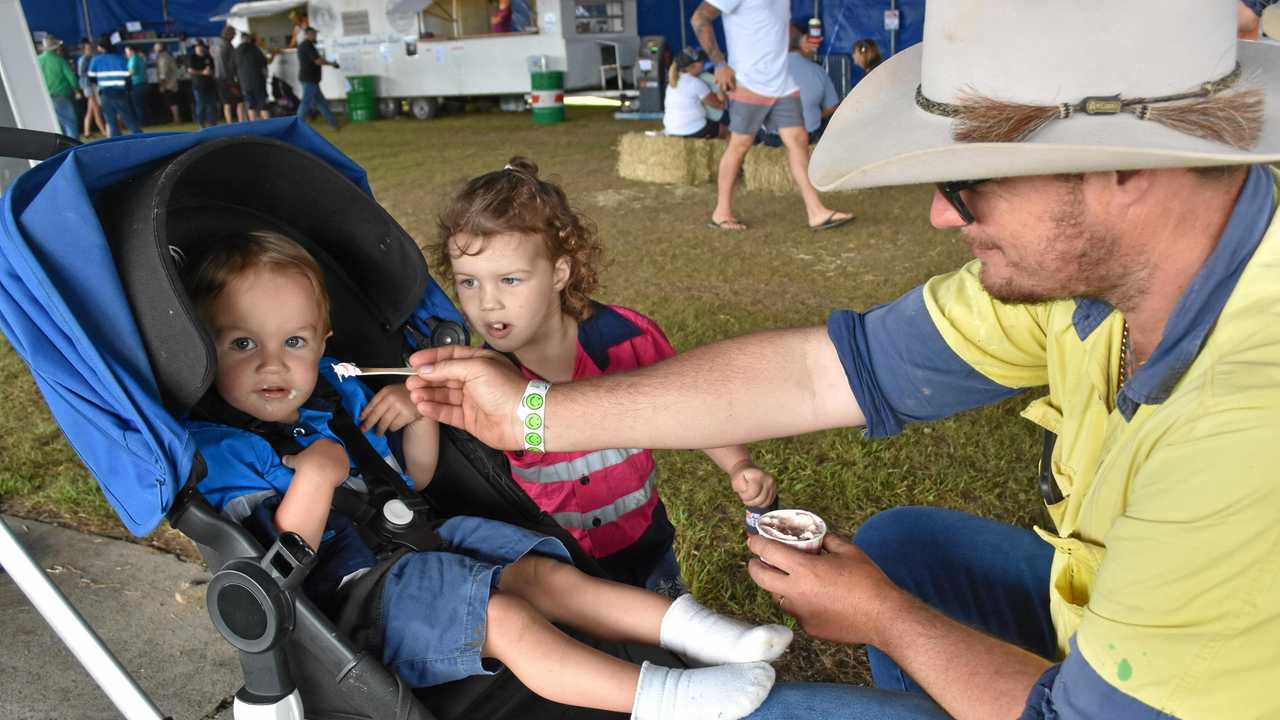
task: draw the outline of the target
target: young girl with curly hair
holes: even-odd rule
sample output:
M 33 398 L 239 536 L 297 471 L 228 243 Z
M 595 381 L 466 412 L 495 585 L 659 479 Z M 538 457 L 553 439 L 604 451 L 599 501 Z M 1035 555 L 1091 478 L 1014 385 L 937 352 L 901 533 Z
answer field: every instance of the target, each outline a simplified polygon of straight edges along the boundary
M 539 178 L 536 164 L 516 156 L 502 169 L 474 178 L 456 195 L 438 220 L 439 242 L 434 246 L 435 264 L 452 283 L 464 316 L 489 347 L 509 357 L 528 378 L 553 383 L 574 381 L 649 365 L 675 355 L 671 345 L 655 321 L 629 308 L 599 303 L 590 297 L 598 288 L 602 250 L 592 222 L 571 208 L 561 187 Z M 594 452 L 508 452 L 515 480 L 541 508 L 552 515 L 616 580 L 675 596 L 684 590 L 673 551 L 674 529 L 656 489 L 652 451 L 641 449 L 607 449 Z M 767 507 L 776 497 L 775 479 L 755 466 L 744 445 L 704 451 L 729 477 L 733 489 L 747 507 Z

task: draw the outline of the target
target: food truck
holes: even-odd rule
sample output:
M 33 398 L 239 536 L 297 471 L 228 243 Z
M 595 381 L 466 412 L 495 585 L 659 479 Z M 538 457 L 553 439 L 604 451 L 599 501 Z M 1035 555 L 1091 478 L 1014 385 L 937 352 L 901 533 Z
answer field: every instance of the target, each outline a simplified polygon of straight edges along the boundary
M 289 84 L 298 95 L 296 52 L 288 48 L 295 27 L 288 13 L 300 9 L 317 32 L 317 48 L 340 68 L 324 67 L 320 88 L 331 102 L 346 98 L 348 76 L 373 76 L 380 114 L 394 116 L 404 107 L 421 120 L 437 115 L 442 98 L 495 97 L 506 110 L 524 110 L 533 71 L 563 70 L 566 91 L 629 85 L 638 54 L 636 0 L 510 0 L 510 31 L 494 32 L 498 0 L 260 0 L 238 3 L 223 16 L 231 26 L 262 38 L 267 49 L 277 51 L 269 71 Z

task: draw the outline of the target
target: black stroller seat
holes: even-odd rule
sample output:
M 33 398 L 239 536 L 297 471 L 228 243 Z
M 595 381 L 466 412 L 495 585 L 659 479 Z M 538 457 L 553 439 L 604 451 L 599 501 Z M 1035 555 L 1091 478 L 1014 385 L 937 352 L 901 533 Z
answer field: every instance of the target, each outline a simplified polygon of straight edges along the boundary
M 466 341 L 460 315 L 430 278 L 420 248 L 380 205 L 334 166 L 309 152 L 263 134 L 215 138 L 154 162 L 147 171 L 102 189 L 93 200 L 163 405 L 174 417 L 181 418 L 209 391 L 217 364 L 214 350 L 179 281 L 179 264 L 200 254 L 210 242 L 236 231 L 271 229 L 301 242 L 320 262 L 331 295 L 333 335 L 326 353 L 361 365 L 395 366 L 419 347 Z M 218 515 L 196 489 L 206 470 L 197 452 L 186 481 L 165 515 L 171 524 L 197 543 L 213 574 L 207 601 L 214 624 L 239 651 L 246 681 L 236 701 L 259 706 L 300 701 L 307 718 L 440 718 L 604 718 L 622 715 L 559 705 L 535 696 L 507 670 L 415 691 L 349 638 L 299 590 L 309 550 L 283 539 L 265 550 L 244 528 Z M 602 568 L 514 484 L 504 455 L 451 428 L 442 428 L 440 456 L 435 478 L 424 495 L 440 516 L 475 515 L 511 523 L 561 539 L 582 571 L 604 577 Z M 623 659 L 680 667 L 684 662 L 662 649 L 579 639 Z

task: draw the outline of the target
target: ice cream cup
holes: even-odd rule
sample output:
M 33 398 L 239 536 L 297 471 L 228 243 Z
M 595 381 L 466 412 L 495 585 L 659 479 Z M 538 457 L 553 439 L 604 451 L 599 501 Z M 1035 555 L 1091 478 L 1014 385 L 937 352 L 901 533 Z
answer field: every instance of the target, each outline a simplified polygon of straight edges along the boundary
M 758 533 L 767 538 L 813 554 L 819 553 L 828 527 L 824 520 L 815 514 L 802 509 L 779 509 L 761 515 L 757 522 Z

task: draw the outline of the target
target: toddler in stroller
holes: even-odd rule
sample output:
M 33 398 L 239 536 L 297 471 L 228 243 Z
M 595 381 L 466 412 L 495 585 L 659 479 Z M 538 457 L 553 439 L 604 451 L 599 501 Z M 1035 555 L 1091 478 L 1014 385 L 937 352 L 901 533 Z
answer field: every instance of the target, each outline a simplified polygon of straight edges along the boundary
M 380 609 L 383 661 L 414 687 L 430 686 L 486 672 L 486 659 L 499 660 L 533 691 L 556 702 L 631 713 L 636 720 L 743 717 L 761 704 L 775 676 L 767 661 L 776 659 L 791 641 L 791 630 L 777 625 L 753 627 L 703 608 L 688 594 L 676 600 L 580 572 L 559 540 L 496 521 L 457 515 L 434 525 L 436 551 L 395 553 L 380 561 L 346 517 L 330 510 L 334 489 L 361 481 L 340 439 L 329 426 L 334 412 L 360 419 L 379 459 L 393 456 L 381 430 L 401 433 L 406 483 L 423 490 L 435 473 L 438 426 L 417 414 L 403 385 L 386 386 L 371 397 L 357 378 L 338 381 L 322 354 L 329 331 L 328 300 L 319 266 L 303 248 L 282 235 L 264 230 L 222 239 L 183 273 L 197 312 L 214 338 L 217 360 L 215 386 L 188 425 L 210 471 L 197 488 L 223 513 L 245 523 L 269 545 L 278 533 L 296 532 L 319 556 L 303 586 L 320 606 L 341 617 L 353 603 Z M 697 669 L 664 668 L 648 663 L 639 667 L 582 645 L 553 627 L 553 621 L 620 641 L 658 644 L 700 663 L 732 663 Z M 265 423 L 287 424 L 301 449 L 277 459 L 267 440 L 247 429 L 209 420 L 231 414 Z M 332 384 L 342 408 L 326 402 L 316 382 Z

